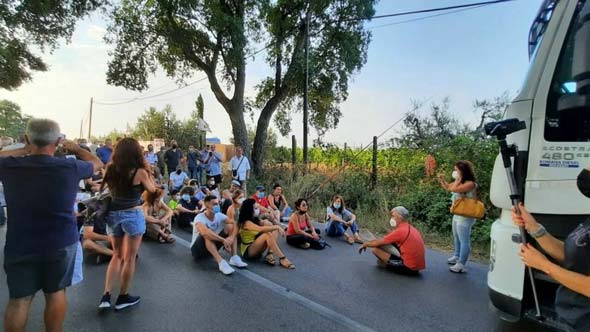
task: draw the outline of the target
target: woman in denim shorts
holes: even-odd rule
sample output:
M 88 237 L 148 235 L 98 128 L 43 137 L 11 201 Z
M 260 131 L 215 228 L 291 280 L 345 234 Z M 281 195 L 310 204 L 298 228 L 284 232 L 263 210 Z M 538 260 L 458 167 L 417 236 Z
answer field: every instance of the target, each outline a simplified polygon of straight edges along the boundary
M 135 271 L 136 256 L 142 241 L 142 237 L 146 230 L 145 218 L 141 205 L 141 197 L 144 190 L 153 193 L 157 190 L 150 172 L 150 168 L 144 157 L 142 149 L 137 141 L 132 138 L 123 138 L 115 147 L 111 161 L 108 165 L 103 182 L 108 188 L 112 196 L 112 200 L 108 207 L 107 222 L 107 232 L 113 248 L 113 255 L 107 270 L 104 293 L 99 306 L 100 309 L 111 309 L 111 288 L 115 277 L 119 276 L 121 285 L 119 295 L 115 305 L 116 310 L 124 309 L 139 303 L 140 297 L 130 295 L 128 291 Z

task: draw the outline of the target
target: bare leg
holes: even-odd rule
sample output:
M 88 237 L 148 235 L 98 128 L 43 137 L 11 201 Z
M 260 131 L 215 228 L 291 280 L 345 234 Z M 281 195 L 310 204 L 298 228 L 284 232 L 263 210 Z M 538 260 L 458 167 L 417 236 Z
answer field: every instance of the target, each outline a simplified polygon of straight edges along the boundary
M 216 245 L 213 241 L 206 238 L 202 239 L 205 241 L 205 246 L 208 252 L 213 256 L 217 263 L 221 262 L 223 259 L 219 253 L 219 252 Z
M 67 303 L 66 294 L 64 289 L 60 291 L 48 294 L 45 294 L 46 304 L 44 315 L 45 326 L 46 328 L 46 332 L 63 332 L 63 323 L 66 315 Z
M 121 270 L 121 283 L 120 294 L 128 294 L 128 290 L 135 272 L 136 256 L 142 241 L 142 236 L 132 236 L 125 235 L 124 240 L 125 245 L 124 258 Z
M 388 252 L 382 249 L 378 248 L 372 248 L 372 253 L 379 259 L 380 263 L 385 264 L 388 262 L 391 256 L 392 255 Z
M 232 244 L 231 251 L 231 255 L 237 255 L 238 251 L 238 245 L 237 236 L 234 240 L 234 241 Z M 233 225 L 226 225 L 225 229 L 224 230 L 225 234 L 232 234 L 234 227 Z
M 83 245 L 83 249 L 92 253 L 98 254 L 106 256 L 113 256 L 113 251 L 110 249 L 106 247 L 91 240 L 84 240 Z
M 28 318 L 28 314 L 30 309 L 33 298 L 33 295 L 28 297 L 21 298 L 15 299 L 9 299 L 5 312 L 4 323 L 4 331 L 9 332 L 25 332 Z
M 113 254 L 110 262 L 108 266 L 106 276 L 104 293 L 110 293 L 111 291 L 113 281 L 119 274 L 123 260 L 123 238 L 117 237 L 109 236 L 109 238 L 113 248 Z

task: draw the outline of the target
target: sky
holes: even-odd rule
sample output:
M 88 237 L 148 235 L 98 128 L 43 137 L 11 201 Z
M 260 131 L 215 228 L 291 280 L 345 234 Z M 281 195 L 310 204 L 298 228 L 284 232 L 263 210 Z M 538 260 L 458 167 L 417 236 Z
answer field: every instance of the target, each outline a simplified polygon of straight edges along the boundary
M 428 15 L 376 19 L 365 24 L 373 33 L 366 65 L 352 76 L 349 87 L 349 98 L 340 105 L 343 115 L 338 128 L 327 133 L 323 140 L 342 146 L 346 142 L 350 146 L 358 146 L 366 144 L 405 114 L 411 107 L 413 100 L 437 102 L 448 96 L 453 113 L 463 122 L 475 122 L 477 118 L 472 106 L 475 99 L 493 98 L 507 92 L 514 97 L 521 85 L 528 67 L 527 42 L 529 27 L 543 0 L 520 0 L 506 3 L 482 7 L 418 21 L 398 24 L 394 23 Z M 81 121 L 84 136 L 88 135 L 88 116 L 91 96 L 97 101 L 114 102 L 166 92 L 178 87 L 175 82 L 160 71 L 150 78 L 148 91 L 140 93 L 108 85 L 105 80 L 110 46 L 104 43 L 103 38 L 107 24 L 104 18 L 96 13 L 79 22 L 70 43 L 64 42 L 55 52 L 42 54 L 49 67 L 49 71 L 34 73 L 32 82 L 26 83 L 14 91 L 0 90 L 0 99 L 8 99 L 20 105 L 23 113 L 38 117 L 52 118 L 60 123 L 63 132 L 69 137 L 80 137 Z M 93 104 L 92 134 L 97 137 L 114 129 L 125 130 L 128 125 L 133 127 L 138 116 L 151 106 L 161 109 L 167 104 L 171 105 L 178 118 L 187 118 L 193 110 L 195 97 L 201 92 L 205 106 L 205 118 L 213 132 L 208 136 L 218 136 L 226 144 L 232 135 L 229 117 L 215 99 L 206 80 L 200 83 L 163 96 L 116 106 Z M 376 7 L 376 15 L 477 2 L 470 0 L 380 0 Z M 247 67 L 247 96 L 254 96 L 254 86 L 270 72 L 260 56 Z M 298 142 L 302 142 L 302 114 L 293 115 L 292 131 L 287 138 L 279 137 L 279 145 L 290 145 L 290 135 L 296 135 Z M 401 129 L 398 125 L 385 135 L 385 139 L 397 135 Z M 310 128 L 310 142 L 318 135 Z M 204 73 L 195 73 L 193 80 L 204 77 Z M 428 107 L 420 109 L 418 114 L 427 114 Z

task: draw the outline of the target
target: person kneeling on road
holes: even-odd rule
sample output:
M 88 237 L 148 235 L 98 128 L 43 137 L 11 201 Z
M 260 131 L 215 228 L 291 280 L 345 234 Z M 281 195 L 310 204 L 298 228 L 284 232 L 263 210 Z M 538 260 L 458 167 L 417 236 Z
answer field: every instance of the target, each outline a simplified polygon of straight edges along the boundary
M 368 248 L 372 248 L 372 253 L 378 258 L 377 262 L 379 266 L 388 268 L 395 272 L 405 274 L 418 274 L 419 271 L 425 269 L 425 249 L 423 240 L 419 231 L 408 222 L 409 214 L 408 210 L 401 206 L 391 209 L 391 215 L 390 224 L 394 229 L 382 239 L 373 240 L 365 243 L 359 248 L 359 254 Z
M 237 246 L 238 228 L 234 220 L 230 219 L 225 215 L 220 212 L 219 200 L 216 196 L 209 195 L 204 200 L 206 210 L 195 217 L 193 228 L 193 236 L 191 244 L 191 250 L 192 256 L 196 259 L 202 259 L 211 256 L 213 256 L 219 266 L 219 270 L 225 275 L 229 275 L 236 271 L 230 265 L 240 268 L 248 267 L 237 254 Z M 219 250 L 222 246 L 228 252 L 232 254 L 228 264 L 220 255 Z

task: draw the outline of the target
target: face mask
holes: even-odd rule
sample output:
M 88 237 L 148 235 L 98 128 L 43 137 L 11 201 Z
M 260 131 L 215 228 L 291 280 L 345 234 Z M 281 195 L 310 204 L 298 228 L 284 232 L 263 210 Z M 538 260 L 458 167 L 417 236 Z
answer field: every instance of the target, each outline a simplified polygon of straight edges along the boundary
M 391 227 L 396 227 L 397 223 L 396 220 L 392 217 L 389 222 Z
M 260 209 L 256 208 L 255 210 L 254 208 L 254 216 L 257 217 L 260 215 Z
M 580 173 L 577 178 L 577 184 L 578 188 L 583 195 L 589 198 L 590 198 L 590 171 L 586 169 L 583 169 Z
M 177 195 L 172 198 L 176 201 L 179 201 L 180 200 L 180 196 Z
M 153 148 L 148 148 L 149 153 L 150 152 L 153 152 Z
M 245 198 L 241 197 L 243 198 L 238 199 L 238 201 L 236 201 L 240 204 L 244 204 L 243 203 L 245 200 Z
M 176 143 L 175 145 L 172 145 L 172 149 L 176 149 L 177 147 Z
M 209 184 L 210 186 L 214 186 L 215 185 L 215 181 L 210 181 Z
M 264 198 L 265 194 L 264 192 L 259 192 L 257 196 L 259 196 L 257 197 L 261 199 Z
M 298 210 L 299 214 L 303 215 L 306 214 L 307 211 L 299 211 Z
M 182 199 L 188 202 L 189 200 L 190 202 L 190 195 L 186 194 L 184 194 L 183 196 L 182 194 Z
M 335 209 L 339 209 L 341 206 L 341 204 L 340 203 L 336 203 L 333 205 Z
M 212 209 L 212 211 L 216 214 L 221 212 L 221 209 L 219 205 L 214 205 Z
M 182 170 L 177 170 L 176 172 L 178 175 L 181 174 Z
M 457 171 L 453 171 L 452 174 L 452 178 L 454 179 L 458 179 L 459 177 L 459 173 Z

